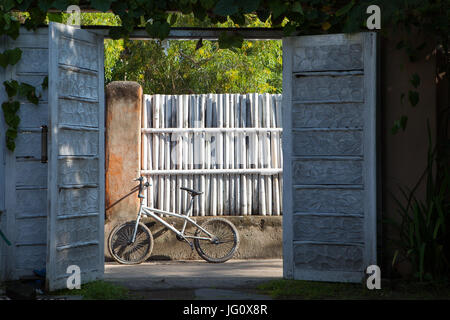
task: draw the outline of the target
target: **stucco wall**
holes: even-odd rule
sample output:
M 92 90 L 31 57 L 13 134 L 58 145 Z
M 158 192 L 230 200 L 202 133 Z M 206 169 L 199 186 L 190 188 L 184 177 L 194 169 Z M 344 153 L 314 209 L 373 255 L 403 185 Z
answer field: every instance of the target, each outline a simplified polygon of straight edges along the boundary
M 383 218 L 397 218 L 398 216 L 396 204 L 390 193 L 394 194 L 399 198 L 398 186 L 412 188 L 418 180 L 426 167 L 427 152 L 428 148 L 427 119 L 429 119 L 433 140 L 435 142 L 436 124 L 436 96 L 435 73 L 435 57 L 431 54 L 428 61 L 424 57 L 432 52 L 431 46 L 425 49 L 417 62 L 410 62 L 404 50 L 396 49 L 397 43 L 403 38 L 400 34 L 390 33 L 388 38 L 380 36 L 380 84 L 381 132 L 380 147 L 381 153 L 380 158 L 382 186 L 382 204 Z M 388 224 L 384 224 L 382 232 L 378 232 L 379 236 L 378 260 L 384 277 L 389 275 L 393 256 L 393 250 L 388 238 L 395 236 L 396 231 Z M 396 135 L 391 134 L 391 129 L 395 120 L 399 119 L 403 114 L 408 116 L 407 127 L 405 131 L 400 130 Z M 418 90 L 420 97 L 420 101 L 414 108 L 408 102 L 408 90 Z M 418 89 L 414 89 L 409 80 L 414 72 L 420 76 L 421 83 Z M 398 270 L 402 272 L 409 272 L 408 266 L 404 264 L 399 266 Z M 424 41 L 423 37 L 418 36 L 415 43 L 416 47 Z M 401 93 L 406 94 L 402 105 L 401 103 Z M 423 193 L 423 186 L 419 191 L 419 195 Z
M 236 227 L 239 233 L 240 243 L 237 251 L 233 257 L 235 259 L 257 259 L 282 258 L 282 216 L 221 216 L 232 222 Z M 186 242 L 177 240 L 174 233 L 153 219 L 147 218 L 143 220 L 150 229 L 154 238 L 154 246 L 150 260 L 178 260 L 201 259 L 198 255 L 196 251 L 192 251 Z M 174 225 L 178 230 L 182 228 L 183 222 L 181 219 L 173 218 L 165 218 L 165 220 Z M 197 216 L 193 218 L 199 225 L 211 217 L 203 217 Z M 195 233 L 196 228 L 188 224 L 185 231 L 189 234 Z

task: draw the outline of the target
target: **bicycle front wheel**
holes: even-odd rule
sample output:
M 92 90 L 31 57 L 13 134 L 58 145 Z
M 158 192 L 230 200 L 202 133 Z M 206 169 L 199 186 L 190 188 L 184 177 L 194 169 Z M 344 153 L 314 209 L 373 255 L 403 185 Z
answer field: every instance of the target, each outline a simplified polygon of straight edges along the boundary
M 228 220 L 221 218 L 211 218 L 200 226 L 214 236 L 210 240 L 194 239 L 194 245 L 199 255 L 205 260 L 212 263 L 222 263 L 232 258 L 238 248 L 239 242 L 239 236 L 236 227 Z M 207 237 L 206 233 L 199 228 L 198 228 L 195 235 L 199 237 Z
M 153 248 L 153 237 L 150 231 L 143 223 L 139 223 L 136 233 L 135 241 L 131 243 L 136 224 L 135 220 L 118 226 L 113 230 L 109 238 L 109 250 L 112 257 L 118 262 L 122 264 L 138 264 L 143 262 L 149 258 Z

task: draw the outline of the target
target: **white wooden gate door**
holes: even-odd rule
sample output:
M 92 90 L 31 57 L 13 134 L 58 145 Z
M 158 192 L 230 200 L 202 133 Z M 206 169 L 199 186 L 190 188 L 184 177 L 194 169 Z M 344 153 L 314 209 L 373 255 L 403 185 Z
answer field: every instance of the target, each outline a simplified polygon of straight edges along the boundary
M 366 267 L 376 263 L 376 213 L 377 209 L 376 176 L 376 33 L 360 33 L 351 35 L 343 34 L 294 37 L 283 38 L 283 137 L 284 166 L 283 206 L 284 210 L 283 235 L 284 278 L 324 281 L 360 282 L 363 278 Z
M 68 276 L 67 269 L 71 264 L 80 267 L 82 283 L 102 278 L 104 270 L 104 118 L 104 94 L 103 37 L 87 31 L 51 22 L 49 38 L 49 125 L 50 142 L 49 153 L 48 207 L 47 287 L 51 290 L 65 287 Z

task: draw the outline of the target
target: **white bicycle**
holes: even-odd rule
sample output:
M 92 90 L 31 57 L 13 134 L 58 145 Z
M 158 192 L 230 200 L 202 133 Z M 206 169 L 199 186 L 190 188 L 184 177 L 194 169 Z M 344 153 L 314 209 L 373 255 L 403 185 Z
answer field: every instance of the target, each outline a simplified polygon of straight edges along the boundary
M 185 215 L 152 208 L 143 205 L 144 196 L 142 191 L 150 185 L 147 181 L 144 184 L 142 176 L 134 180 L 139 182 L 139 190 L 138 197 L 140 200 L 140 208 L 135 221 L 126 222 L 114 228 L 109 237 L 108 245 L 111 256 L 118 262 L 122 264 L 138 264 L 144 262 L 150 257 L 153 247 L 154 241 L 151 233 L 147 226 L 140 221 L 143 215 L 151 217 L 158 221 L 176 234 L 176 238 L 180 241 L 186 241 L 193 250 L 195 248 L 200 257 L 209 262 L 214 263 L 221 263 L 231 259 L 237 250 L 239 243 L 239 236 L 236 227 L 229 221 L 223 218 L 212 217 L 205 221 L 202 225 L 198 225 L 190 216 L 194 200 L 196 196 L 200 196 L 203 192 L 184 187 L 179 188 L 188 192 L 191 198 L 187 211 Z M 179 218 L 184 220 L 183 226 L 180 231 L 160 217 L 155 213 L 163 214 Z M 189 235 L 184 232 L 188 223 L 192 224 L 198 228 L 194 235 Z M 193 239 L 193 245 L 191 241 L 187 239 Z

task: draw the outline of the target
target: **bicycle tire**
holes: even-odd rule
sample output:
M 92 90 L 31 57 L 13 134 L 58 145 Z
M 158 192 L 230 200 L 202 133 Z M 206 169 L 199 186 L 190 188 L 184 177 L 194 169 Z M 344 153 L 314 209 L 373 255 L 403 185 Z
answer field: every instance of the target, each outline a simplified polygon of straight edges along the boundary
M 194 245 L 199 256 L 208 262 L 213 263 L 222 263 L 232 258 L 236 252 L 239 246 L 239 235 L 235 226 L 228 220 L 221 218 L 210 218 L 200 226 L 215 236 L 219 243 L 215 243 L 207 240 L 194 239 Z M 198 228 L 194 236 L 200 236 L 204 232 Z M 218 247 L 225 243 L 229 243 L 229 246 Z M 215 256 L 212 255 L 216 252 Z
M 153 247 L 154 242 L 153 237 L 149 229 L 144 224 L 140 222 L 136 233 L 136 238 L 134 243 L 129 243 L 133 234 L 136 222 L 134 221 L 130 221 L 115 227 L 111 233 L 108 241 L 109 251 L 114 260 L 121 264 L 139 264 L 145 261 L 150 257 Z

